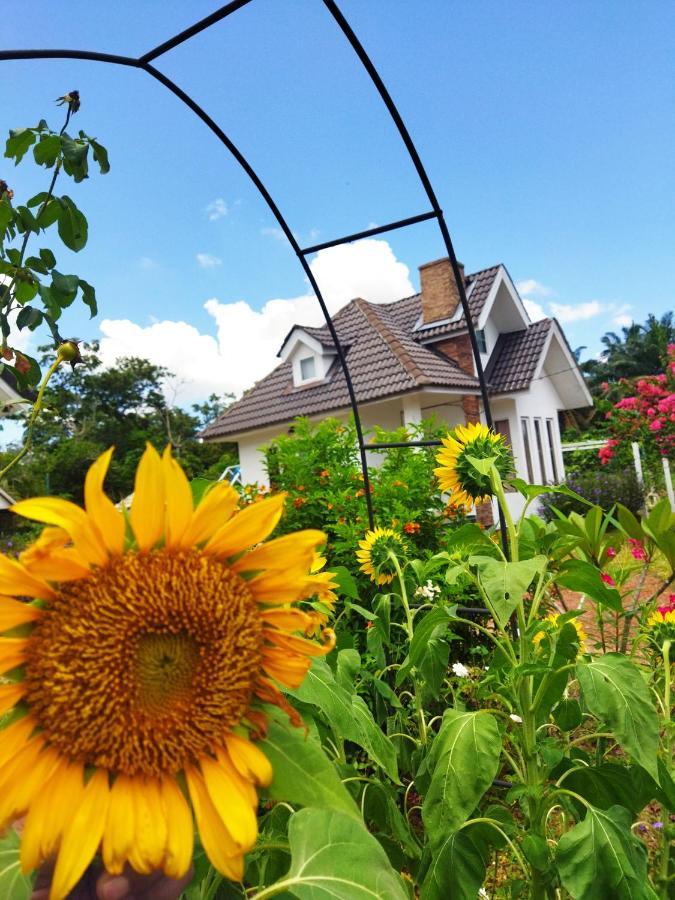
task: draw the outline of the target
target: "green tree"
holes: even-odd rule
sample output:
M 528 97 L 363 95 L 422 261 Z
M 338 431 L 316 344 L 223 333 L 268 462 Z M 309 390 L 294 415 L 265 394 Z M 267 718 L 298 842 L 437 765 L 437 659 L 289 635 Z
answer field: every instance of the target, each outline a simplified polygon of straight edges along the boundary
M 633 323 L 627 327 L 623 327 L 621 336 L 614 332 L 607 332 L 602 339 L 604 347 L 599 359 L 589 360 L 582 364 L 582 369 L 587 376 L 591 390 L 597 390 L 603 382 L 613 383 L 622 378 L 632 378 L 658 374 L 662 370 L 667 358 L 667 349 L 669 344 L 675 343 L 675 324 L 672 311 L 658 318 L 651 313 L 644 324 Z
M 116 501 L 132 492 L 134 472 L 147 440 L 159 448 L 171 442 L 176 456 L 191 478 L 200 475 L 216 478 L 228 464 L 236 460 L 233 445 L 202 443 L 198 436 L 206 418 L 215 409 L 225 408 L 232 398 L 212 396 L 206 403 L 196 404 L 190 412 L 167 403 L 163 389 L 165 382 L 173 376 L 169 371 L 146 360 L 134 357 L 119 359 L 112 368 L 104 368 L 98 354 L 98 345 L 94 343 L 83 350 L 83 362 L 72 371 L 67 367 L 60 367 L 45 391 L 44 408 L 35 427 L 32 450 L 19 467 L 11 472 L 4 487 L 20 497 L 33 492 L 58 495 L 81 502 L 85 472 L 95 458 L 110 445 L 116 446 L 107 481 L 107 490 Z

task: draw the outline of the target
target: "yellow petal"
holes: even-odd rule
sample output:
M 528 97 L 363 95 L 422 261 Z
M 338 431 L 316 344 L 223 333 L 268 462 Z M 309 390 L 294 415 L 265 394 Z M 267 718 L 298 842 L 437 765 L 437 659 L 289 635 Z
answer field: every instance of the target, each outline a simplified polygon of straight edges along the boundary
M 265 638 L 283 650 L 287 650 L 292 653 L 299 653 L 311 657 L 325 656 L 334 647 L 334 641 L 331 640 L 333 632 L 328 629 L 323 632 L 330 639 L 324 644 L 323 644 L 270 628 L 264 628 L 263 631 Z
M 45 783 L 44 788 L 34 799 L 30 805 L 21 838 L 21 848 L 20 855 L 22 871 L 27 874 L 37 868 L 45 860 L 54 854 L 60 842 L 63 831 L 73 818 L 79 806 L 84 791 L 83 768 L 82 764 L 72 764 L 63 758 L 49 780 Z
M 308 573 L 314 561 L 316 547 L 323 545 L 326 541 L 326 536 L 322 531 L 308 529 L 280 537 L 255 548 L 235 562 L 231 568 L 236 572 L 240 572 L 275 569 L 284 569 L 290 566 L 294 568 L 303 568 Z
M 182 545 L 181 539 L 191 521 L 193 506 L 192 492 L 190 484 L 183 470 L 172 456 L 170 447 L 167 446 L 162 457 L 162 463 L 166 496 L 166 545 L 170 547 Z
M 139 463 L 136 474 L 135 485 L 130 517 L 138 548 L 142 550 L 149 549 L 163 537 L 165 520 L 165 506 L 164 483 L 161 460 L 156 450 L 148 443 Z
M 250 580 L 246 582 L 248 589 L 258 602 L 273 605 L 279 605 L 294 602 L 306 593 L 305 589 L 308 576 L 306 568 L 299 570 L 291 570 L 284 572 L 273 570 Z
M 203 847 L 212 865 L 224 876 L 235 881 L 241 881 L 243 876 L 243 855 L 233 840 L 211 801 L 201 774 L 193 769 L 187 767 L 185 771 L 191 800 Z
M 43 791 L 45 782 L 52 774 L 58 765 L 59 754 L 53 749 L 45 749 L 45 744 L 42 738 L 38 736 L 29 741 L 0 772 L 0 831 L 28 810 L 33 799 Z
M 91 575 L 91 570 L 82 556 L 75 549 L 63 549 L 31 560 L 25 559 L 25 564 L 32 574 L 49 581 L 70 581 L 83 579 Z
M 302 683 L 310 666 L 309 658 L 288 653 L 277 648 L 264 647 L 262 666 L 266 673 L 287 687 L 294 689 L 299 687 Z
M 205 550 L 210 553 L 227 557 L 232 556 L 262 541 L 271 533 L 278 523 L 282 513 L 286 494 L 280 494 L 268 499 L 257 502 L 240 511 L 215 533 L 206 545 Z
M 53 599 L 55 595 L 54 591 L 43 581 L 35 577 L 19 562 L 0 555 L 0 592 L 5 595 L 13 595 L 28 596 L 40 599 Z
M 4 729 L 0 730 L 0 772 L 8 761 L 12 759 L 16 754 L 28 741 L 35 728 L 35 722 L 29 715 L 20 719 Z
M 161 868 L 165 853 L 167 838 L 167 824 L 160 797 L 159 781 L 151 778 L 145 779 L 137 777 L 130 780 L 134 803 L 135 833 L 134 840 L 129 852 L 129 862 L 136 871 L 142 874 L 149 874 Z
M 222 480 L 210 488 L 194 511 L 189 525 L 181 542 L 184 547 L 190 547 L 201 543 L 209 538 L 230 519 L 239 502 L 239 493 L 228 483 Z
M 130 849 L 135 839 L 135 822 L 134 799 L 130 777 L 118 775 L 110 791 L 110 799 L 102 845 L 102 856 L 106 870 L 112 874 L 120 874 L 128 858 Z
M 3 715 L 20 701 L 25 694 L 26 690 L 26 685 L 22 682 L 0 685 L 0 716 Z M 0 732 L 0 740 L 2 740 L 2 732 Z
M 4 638 L 0 637 L 0 674 L 4 674 L 12 669 L 24 664 L 29 644 L 29 640 L 22 638 Z
M 69 536 L 76 548 L 88 562 L 103 565 L 108 561 L 108 555 L 98 530 L 85 511 L 69 501 L 53 497 L 38 497 L 17 502 L 11 508 L 16 514 L 63 529 Z
M 113 447 L 102 453 L 89 469 L 86 475 L 84 493 L 87 512 L 92 522 L 96 525 L 106 547 L 112 555 L 120 555 L 124 548 L 125 526 L 123 515 L 106 495 L 103 490 L 103 484 L 113 452 Z
M 18 626 L 37 619 L 42 615 L 42 611 L 38 608 L 29 604 L 17 601 L 9 597 L 0 595 L 0 631 L 4 631 L 9 630 Z
M 236 772 L 228 772 L 223 766 L 204 756 L 200 761 L 201 770 L 209 797 L 228 831 L 239 848 L 245 853 L 254 844 L 257 836 L 257 821 L 255 813 L 243 788 Z
M 248 740 L 237 735 L 227 734 L 225 738 L 225 743 L 228 754 L 234 766 L 241 775 L 255 781 L 259 786 L 266 787 L 271 783 L 273 776 L 272 765 L 262 751 Z
M 167 841 L 163 866 L 164 873 L 172 878 L 179 879 L 185 875 L 189 868 L 192 860 L 194 840 L 194 828 L 192 815 L 188 804 L 180 789 L 172 777 L 162 779 L 160 790 L 163 808 L 168 826 Z
M 265 609 L 261 611 L 260 618 L 265 622 L 276 627 L 289 631 L 296 631 L 305 632 L 312 624 L 312 620 L 309 615 L 297 609 L 283 608 L 281 609 Z
M 65 829 L 52 879 L 49 900 L 65 900 L 93 858 L 101 841 L 105 827 L 109 799 L 108 772 L 100 769 L 94 772 L 83 793 L 80 804 L 74 816 Z

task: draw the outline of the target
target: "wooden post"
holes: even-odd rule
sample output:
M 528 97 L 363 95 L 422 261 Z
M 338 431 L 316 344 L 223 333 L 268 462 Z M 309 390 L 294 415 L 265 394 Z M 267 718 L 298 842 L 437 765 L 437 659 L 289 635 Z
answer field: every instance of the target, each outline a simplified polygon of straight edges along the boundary
M 662 457 L 662 462 L 664 473 L 664 478 L 666 490 L 670 505 L 671 511 L 675 513 L 675 494 L 673 488 L 673 484 L 671 475 L 669 459 L 666 456 Z

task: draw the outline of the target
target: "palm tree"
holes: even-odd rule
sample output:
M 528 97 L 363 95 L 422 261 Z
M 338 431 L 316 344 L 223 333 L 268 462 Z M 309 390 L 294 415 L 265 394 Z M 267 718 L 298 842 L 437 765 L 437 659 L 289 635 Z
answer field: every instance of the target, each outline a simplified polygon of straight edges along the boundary
M 597 389 L 602 382 L 615 382 L 622 378 L 632 378 L 657 374 L 662 371 L 667 359 L 667 346 L 675 342 L 675 325 L 672 312 L 667 312 L 659 319 L 651 313 L 644 324 L 632 323 L 629 327 L 622 327 L 622 337 L 613 332 L 607 332 L 602 339 L 604 347 L 599 359 L 587 360 L 581 367 L 587 377 L 591 390 Z

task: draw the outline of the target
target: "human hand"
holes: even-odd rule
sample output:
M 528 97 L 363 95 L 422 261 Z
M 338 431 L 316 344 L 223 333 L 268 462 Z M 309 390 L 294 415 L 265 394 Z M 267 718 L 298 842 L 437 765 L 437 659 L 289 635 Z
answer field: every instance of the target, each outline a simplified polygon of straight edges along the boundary
M 101 871 L 99 867 L 90 866 L 80 881 L 70 893 L 68 900 L 178 900 L 192 878 L 192 869 L 180 880 L 172 879 L 159 872 L 146 876 L 138 874 L 127 866 L 122 875 L 113 875 Z M 31 900 L 48 900 L 52 868 L 43 867 L 38 873 Z

